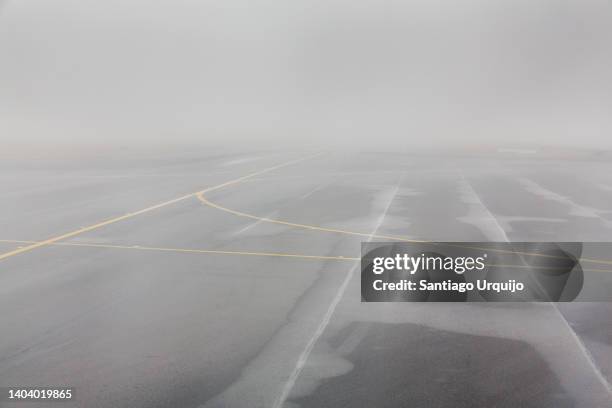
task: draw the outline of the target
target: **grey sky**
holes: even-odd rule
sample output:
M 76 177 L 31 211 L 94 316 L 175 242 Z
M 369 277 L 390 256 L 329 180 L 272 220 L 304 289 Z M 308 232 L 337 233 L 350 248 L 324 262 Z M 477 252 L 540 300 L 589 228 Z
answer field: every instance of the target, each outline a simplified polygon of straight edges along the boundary
M 443 145 L 450 141 L 487 142 L 498 145 L 532 142 L 612 146 L 612 3 L 608 1 L 482 0 L 477 1 L 433 0 L 402 1 L 346 0 L 285 1 L 281 0 L 182 0 L 154 1 L 132 0 L 21 0 L 5 2 L 0 14 L 0 139 L 7 141 L 78 141 L 99 142 L 157 140 L 187 141 L 304 144 L 383 144 L 390 147 L 426 144 Z

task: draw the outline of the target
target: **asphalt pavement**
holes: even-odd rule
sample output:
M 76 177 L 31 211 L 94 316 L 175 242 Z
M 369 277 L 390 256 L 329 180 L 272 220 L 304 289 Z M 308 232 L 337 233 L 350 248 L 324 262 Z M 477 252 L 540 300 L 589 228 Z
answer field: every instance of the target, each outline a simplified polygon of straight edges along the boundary
M 57 407 L 452 407 L 612 407 L 612 308 L 609 303 L 533 304 L 472 304 L 360 303 L 359 257 L 361 241 L 384 241 L 386 236 L 445 241 L 612 241 L 612 167 L 607 161 L 517 157 L 436 156 L 411 154 L 254 151 L 226 153 L 196 152 L 129 158 L 73 159 L 3 164 L 0 179 L 0 387 L 65 386 L 75 390 L 74 401 L 52 403 Z M 0 407 L 45 406 L 36 403 L 2 401 Z

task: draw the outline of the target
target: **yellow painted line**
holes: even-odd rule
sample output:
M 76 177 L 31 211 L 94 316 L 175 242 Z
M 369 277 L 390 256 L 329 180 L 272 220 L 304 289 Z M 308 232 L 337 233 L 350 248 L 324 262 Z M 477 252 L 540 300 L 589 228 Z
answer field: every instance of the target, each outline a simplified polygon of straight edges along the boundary
M 330 228 L 322 226 L 303 224 L 263 217 L 239 211 L 222 206 L 207 199 L 205 195 L 206 191 L 196 193 L 197 199 L 205 205 L 219 210 L 228 213 L 238 216 L 275 224 L 310 230 L 364 237 L 371 237 L 379 239 L 413 243 L 426 243 L 438 246 L 438 242 L 423 240 L 417 240 L 399 236 L 375 234 L 371 234 L 340 229 Z M 564 259 L 554 255 L 507 250 L 492 248 L 475 247 L 468 244 L 463 245 L 459 244 L 445 244 L 448 246 L 470 249 L 474 249 L 502 253 L 533 256 L 558 259 Z M 612 261 L 600 260 L 585 258 L 581 258 L 580 261 L 585 262 L 608 265 L 612 265 Z
M 82 247 L 91 248 L 98 248 L 130 250 L 153 251 L 183 253 L 215 254 L 226 255 L 258 256 L 267 257 L 278 257 L 303 259 L 324 260 L 355 261 L 361 261 L 360 257 L 312 255 L 291 253 L 245 251 L 217 250 L 196 249 L 167 247 L 158 247 L 134 245 L 101 244 L 91 243 L 57 242 L 48 245 L 55 246 Z M 542 269 L 547 270 L 564 269 L 560 267 L 552 267 L 521 265 L 499 264 L 486 264 L 486 266 L 520 269 Z M 34 244 L 38 243 L 37 241 L 23 240 L 14 240 L 0 239 L 0 243 L 25 244 Z M 612 272 L 612 270 L 600 269 L 586 269 L 581 269 L 586 272 Z
M 116 217 L 85 227 L 69 232 L 20 248 L 1 254 L 0 259 L 1 260 L 41 247 L 55 243 L 81 234 L 143 214 L 193 197 L 200 193 L 209 192 L 231 185 L 239 183 L 247 179 L 290 165 L 319 156 L 323 153 L 318 154 L 290 161 L 249 174 L 206 189 L 184 195 L 180 197 L 167 201 L 162 202 L 143 209 Z
M 383 235 L 375 235 L 364 233 L 326 227 L 295 223 L 287 221 L 261 217 L 231 209 L 212 202 L 207 199 L 204 194 L 206 192 L 199 192 L 195 195 L 202 203 L 208 206 L 234 215 L 270 223 L 293 227 L 311 230 L 357 236 L 366 237 L 372 236 L 376 238 L 380 238 L 392 240 L 398 240 L 406 242 L 426 243 L 429 241 L 412 240 L 399 237 Z
M 303 259 L 324 260 L 356 261 L 361 258 L 338 256 L 333 256 L 311 255 L 288 253 L 265 252 L 247 251 L 215 250 L 178 248 L 166 247 L 157 247 L 133 245 L 100 244 L 92 243 L 82 243 L 60 242 L 56 242 L 47 245 L 56 246 L 81 247 L 130 250 L 151 251 L 171 252 L 178 253 L 189 253 L 210 254 L 231 255 L 253 256 L 272 257 L 295 258 Z M 36 241 L 14 240 L 0 240 L 1 243 L 32 244 L 36 244 Z

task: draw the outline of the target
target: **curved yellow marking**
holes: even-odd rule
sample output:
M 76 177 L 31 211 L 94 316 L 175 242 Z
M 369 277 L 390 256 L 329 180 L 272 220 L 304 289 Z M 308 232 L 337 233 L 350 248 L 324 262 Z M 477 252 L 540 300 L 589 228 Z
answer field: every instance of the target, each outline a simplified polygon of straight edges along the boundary
M 248 218 L 255 220 L 276 224 L 299 228 L 313 230 L 357 236 L 380 238 L 405 242 L 422 243 L 427 243 L 431 241 L 413 240 L 403 237 L 375 234 L 375 235 L 364 233 L 326 227 L 296 223 L 263 217 L 234 210 L 217 204 L 210 201 L 204 196 L 204 192 L 200 192 L 195 195 L 202 203 L 210 207 L 235 215 Z
M 224 212 L 243 217 L 270 223 L 304 229 L 364 237 L 370 237 L 401 242 L 418 243 L 428 243 L 434 245 L 440 244 L 438 242 L 423 240 L 417 240 L 399 236 L 375 234 L 370 234 L 320 226 L 297 223 L 281 220 L 266 218 L 228 208 L 212 202 L 205 197 L 205 190 L 195 194 L 196 198 L 205 205 L 219 210 Z M 476 247 L 467 245 L 455 244 L 454 245 L 446 244 L 448 246 L 470 249 L 484 250 L 493 252 L 543 257 L 549 258 L 562 259 L 558 256 L 546 254 L 488 248 Z M 598 260 L 595 259 L 581 258 L 580 261 L 607 265 L 612 265 L 612 261 Z

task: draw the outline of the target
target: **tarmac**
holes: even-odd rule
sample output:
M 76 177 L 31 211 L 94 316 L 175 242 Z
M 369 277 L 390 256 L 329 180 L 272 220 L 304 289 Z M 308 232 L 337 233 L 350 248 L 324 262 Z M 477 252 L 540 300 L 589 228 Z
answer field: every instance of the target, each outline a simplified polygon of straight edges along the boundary
M 393 153 L 251 151 L 226 153 L 159 154 L 135 160 L 127 158 L 38 162 L 27 166 L 15 162 L 2 165 L 0 204 L 0 387 L 57 386 L 74 388 L 74 400 L 53 403 L 53 407 L 476 407 L 612 407 L 612 306 L 608 303 L 523 304 L 361 303 L 359 263 L 361 241 L 385 241 L 398 235 L 405 239 L 447 241 L 612 241 L 612 170 L 610 162 L 514 156 L 439 156 Z M 38 403 L 2 401 L 0 407 L 42 406 Z

